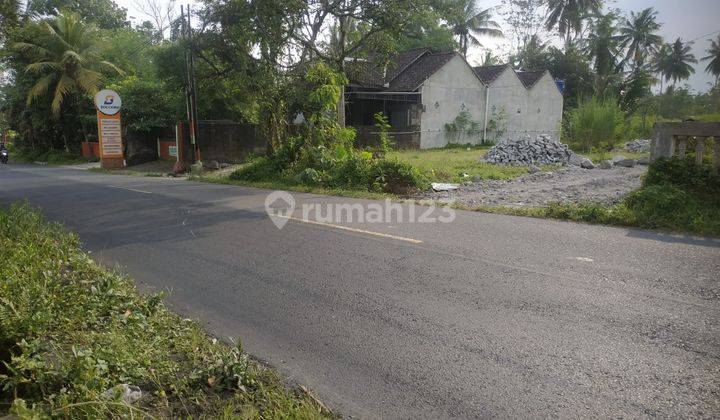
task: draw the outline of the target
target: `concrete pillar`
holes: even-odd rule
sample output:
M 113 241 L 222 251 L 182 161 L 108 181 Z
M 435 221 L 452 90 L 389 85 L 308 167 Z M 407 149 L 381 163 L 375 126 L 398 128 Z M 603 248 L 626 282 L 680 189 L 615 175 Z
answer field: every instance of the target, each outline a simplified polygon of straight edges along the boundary
M 651 151 L 651 161 L 654 161 L 662 157 L 670 157 L 674 154 L 675 144 L 674 136 L 670 134 L 667 130 L 656 129 L 653 134 L 653 141 Z
M 687 142 L 687 137 L 682 136 L 684 137 L 679 137 L 677 138 L 678 148 L 678 155 L 680 159 L 684 159 L 686 154 Z
M 696 156 L 695 155 L 696 163 L 696 164 L 701 165 L 703 162 L 704 153 L 705 149 L 705 142 L 706 138 L 704 137 L 697 137 L 695 152 Z

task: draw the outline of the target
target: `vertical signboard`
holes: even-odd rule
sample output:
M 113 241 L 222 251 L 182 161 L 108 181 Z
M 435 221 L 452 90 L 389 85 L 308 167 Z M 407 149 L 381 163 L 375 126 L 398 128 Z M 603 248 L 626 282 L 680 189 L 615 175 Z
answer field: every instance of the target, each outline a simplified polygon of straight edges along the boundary
M 121 119 L 120 115 L 121 101 L 120 97 L 115 91 L 105 89 L 97 93 L 95 97 L 95 102 L 97 110 L 98 126 L 98 135 L 101 159 L 101 166 L 106 169 L 120 168 L 124 166 L 123 155 L 123 148 L 121 130 Z

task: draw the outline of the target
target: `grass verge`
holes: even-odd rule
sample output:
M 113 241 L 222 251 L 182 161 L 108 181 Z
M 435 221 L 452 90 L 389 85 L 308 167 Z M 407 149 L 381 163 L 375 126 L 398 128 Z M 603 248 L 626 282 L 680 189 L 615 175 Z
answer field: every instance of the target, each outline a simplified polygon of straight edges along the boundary
M 50 165 L 72 165 L 98 161 L 100 159 L 94 158 L 86 158 L 62 151 L 53 150 L 43 153 L 21 152 L 10 149 L 10 160 L 18 162 L 25 162 L 29 163 L 36 162 L 44 162 Z
M 485 205 L 472 207 L 457 204 L 456 208 L 494 213 L 575 221 L 596 224 L 637 227 L 647 229 L 720 237 L 720 177 L 712 173 L 707 165 L 699 166 L 695 164 L 692 158 L 684 159 L 673 158 L 659 160 L 651 165 L 641 187 L 628 195 L 622 203 L 612 206 L 605 206 L 593 203 L 579 204 L 554 203 L 546 207 L 536 207 L 514 208 L 489 206 Z
M 486 163 L 480 161 L 491 146 L 468 146 L 466 147 L 452 147 L 422 150 L 402 150 L 392 151 L 389 156 L 412 165 L 425 174 L 427 178 L 435 182 L 460 182 L 475 178 L 503 180 L 516 178 L 528 172 L 528 166 L 509 166 Z M 555 166 L 543 166 L 542 170 L 549 171 L 555 169 Z
M 192 174 L 187 178 L 192 181 L 206 182 L 227 185 L 234 185 L 265 189 L 291 191 L 343 197 L 373 199 L 397 198 L 395 194 L 387 193 L 373 192 L 365 190 L 353 189 L 326 188 L 315 186 L 309 186 L 301 184 L 284 182 L 279 180 L 255 181 L 251 181 L 231 178 L 228 172 L 214 171 L 197 174 Z M 234 170 L 243 165 L 238 165 L 230 169 Z
M 0 302 L 0 412 L 24 418 L 113 418 L 117 417 L 164 418 L 194 417 L 213 418 L 318 418 L 330 416 L 317 401 L 306 394 L 288 390 L 274 371 L 253 360 L 238 346 L 230 346 L 211 338 L 194 322 L 179 317 L 165 308 L 160 295 L 142 296 L 136 291 L 130 279 L 96 265 L 80 248 L 78 238 L 56 223 L 48 222 L 37 212 L 24 205 L 15 205 L 7 210 L 0 210 L 0 248 L 2 252 Z M 123 398 L 121 384 L 137 385 L 142 391 L 142 396 L 132 403 Z

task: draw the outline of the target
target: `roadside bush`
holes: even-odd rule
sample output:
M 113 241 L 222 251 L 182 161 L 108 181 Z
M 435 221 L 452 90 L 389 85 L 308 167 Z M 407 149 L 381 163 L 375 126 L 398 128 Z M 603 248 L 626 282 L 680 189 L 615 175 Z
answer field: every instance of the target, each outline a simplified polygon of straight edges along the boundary
M 576 148 L 586 152 L 592 149 L 612 149 L 621 137 L 623 130 L 625 115 L 615 99 L 611 98 L 603 99 L 593 97 L 582 102 L 575 108 L 568 111 L 566 118 L 566 129 L 572 144 Z
M 140 296 L 129 279 L 99 267 L 80 248 L 77 236 L 67 233 L 60 224 L 46 222 L 41 215 L 25 206 L 14 205 L 10 210 L 0 210 L 0 250 L 3 262 L 0 268 L 0 418 L 9 412 L 11 418 L 43 419 L 48 418 L 215 418 L 223 415 L 228 418 L 316 418 L 321 416 L 319 409 L 310 399 L 295 396 L 284 387 L 276 374 L 250 359 L 239 346 L 228 346 L 207 336 L 195 322 L 183 319 L 167 310 L 159 295 Z M 141 387 L 143 397 L 131 404 L 123 401 L 118 387 L 121 383 Z
M 426 188 L 428 183 L 424 176 L 414 167 L 406 163 L 395 160 L 376 160 L 371 168 L 372 190 L 387 192 L 398 194 L 406 194 L 419 188 Z
M 700 195 L 691 193 L 671 184 L 659 184 L 646 186 L 630 194 L 625 201 L 626 205 L 631 209 L 636 218 L 638 225 L 645 228 L 666 228 L 704 234 L 720 235 L 720 199 L 707 195 Z
M 650 115 L 644 116 L 638 115 L 634 115 L 628 119 L 625 129 L 622 134 L 622 140 L 626 141 L 638 139 L 650 139 L 652 136 L 653 127 L 654 123 L 660 120 L 660 117 L 656 115 Z
M 408 164 L 385 160 L 390 147 L 389 138 L 386 133 L 382 137 L 381 145 L 369 151 L 354 148 L 355 132 L 353 128 L 340 126 L 336 120 L 337 106 L 345 79 L 324 64 L 317 64 L 309 70 L 305 81 L 309 87 L 307 108 L 303 112 L 308 115 L 307 124 L 300 129 L 300 133 L 281 144 L 267 157 L 257 158 L 231 175 L 231 179 L 254 182 L 280 182 L 285 184 L 340 189 L 357 189 L 379 192 L 405 193 L 424 186 L 425 182 L 421 175 Z M 380 132 L 387 132 L 388 124 L 383 115 L 377 114 L 376 119 Z
M 669 184 L 674 185 L 695 191 L 711 194 L 720 194 L 720 176 L 713 174 L 709 165 L 697 165 L 692 157 L 681 159 L 675 156 L 671 158 L 661 158 L 654 162 L 649 166 L 647 174 L 644 180 L 644 186 Z

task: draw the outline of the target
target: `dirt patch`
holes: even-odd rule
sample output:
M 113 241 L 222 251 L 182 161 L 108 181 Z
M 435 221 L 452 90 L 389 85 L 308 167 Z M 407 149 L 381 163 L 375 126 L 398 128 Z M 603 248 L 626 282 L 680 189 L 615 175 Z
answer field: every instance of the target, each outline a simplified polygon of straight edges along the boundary
M 640 187 L 641 177 L 646 171 L 647 167 L 637 166 L 632 168 L 616 167 L 607 170 L 599 169 L 588 170 L 577 167 L 569 167 L 551 172 L 540 172 L 524 175 L 512 180 L 484 180 L 466 183 L 460 186 L 458 190 L 443 192 L 427 192 L 416 198 L 432 199 L 446 201 L 454 200 L 470 206 L 483 205 L 491 205 L 515 207 L 544 206 L 554 202 L 571 203 L 597 203 L 610 205 L 618 203 L 630 192 Z

